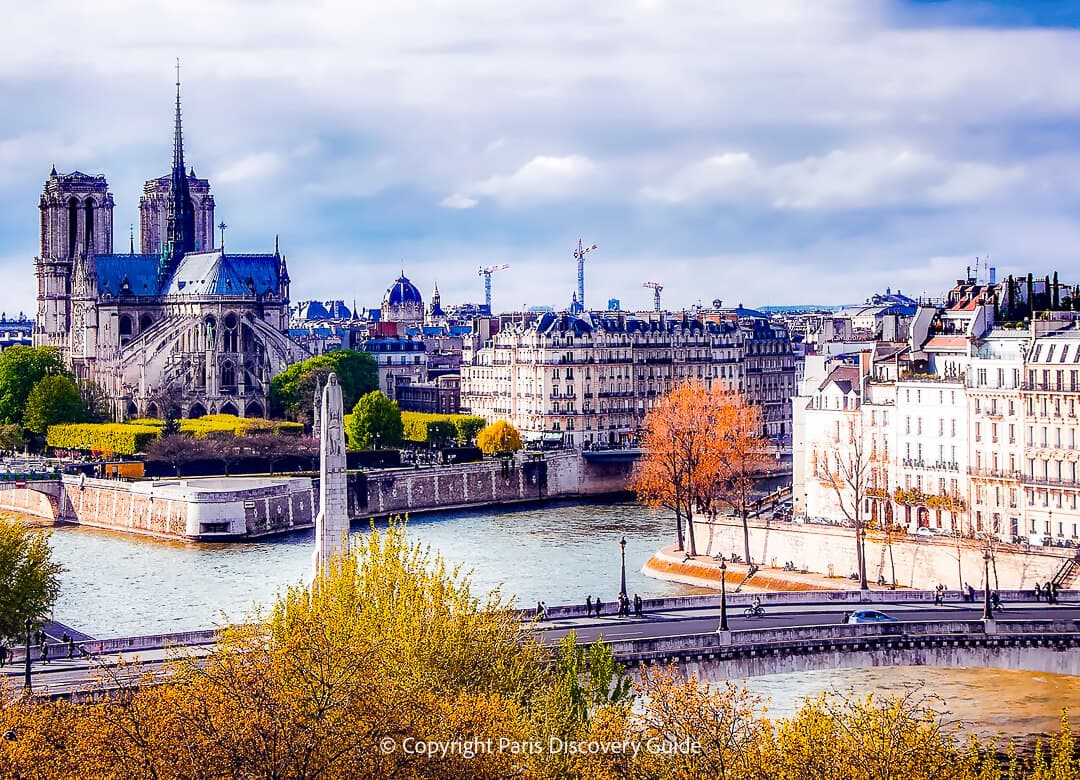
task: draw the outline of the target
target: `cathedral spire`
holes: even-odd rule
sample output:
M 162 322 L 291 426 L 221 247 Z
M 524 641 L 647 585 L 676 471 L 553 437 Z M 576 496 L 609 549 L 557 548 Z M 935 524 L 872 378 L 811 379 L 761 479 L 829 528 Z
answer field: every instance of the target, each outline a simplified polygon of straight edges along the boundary
M 176 65 L 177 80 L 176 81 L 176 100 L 174 130 L 174 145 L 172 174 L 174 181 L 177 176 L 178 171 L 182 177 L 185 172 L 185 167 L 183 155 L 182 129 L 180 83 L 180 67 L 179 58 L 177 58 Z
M 177 58 L 176 103 L 174 125 L 174 144 L 172 169 L 170 177 L 170 188 L 167 205 L 165 252 L 159 270 L 159 284 L 166 280 L 186 253 L 195 251 L 195 216 L 183 154 L 182 123 L 180 87 L 180 64 Z

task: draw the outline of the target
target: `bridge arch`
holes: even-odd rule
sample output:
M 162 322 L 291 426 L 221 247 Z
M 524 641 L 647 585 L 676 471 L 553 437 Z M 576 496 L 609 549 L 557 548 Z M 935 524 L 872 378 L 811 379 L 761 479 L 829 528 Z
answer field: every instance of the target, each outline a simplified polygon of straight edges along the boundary
M 63 489 L 59 480 L 46 480 L 36 481 L 30 480 L 25 482 L 0 482 L 0 512 L 10 512 L 21 515 L 25 515 L 53 522 L 64 518 L 61 503 Z

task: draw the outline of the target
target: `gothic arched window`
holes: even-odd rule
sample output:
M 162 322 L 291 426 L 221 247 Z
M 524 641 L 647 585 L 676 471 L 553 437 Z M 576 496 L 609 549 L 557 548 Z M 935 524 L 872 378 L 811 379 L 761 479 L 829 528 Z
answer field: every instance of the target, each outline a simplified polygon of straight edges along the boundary
M 236 376 L 236 370 L 234 364 L 230 361 L 226 361 L 222 364 L 221 373 L 221 385 L 223 389 L 228 389 L 235 388 L 237 383 Z
M 74 196 L 68 200 L 68 235 L 67 256 L 74 257 L 76 253 L 78 229 L 78 201 Z
M 85 222 L 84 225 L 84 248 L 89 255 L 93 250 L 94 228 L 94 202 L 92 198 L 87 198 L 84 205 Z

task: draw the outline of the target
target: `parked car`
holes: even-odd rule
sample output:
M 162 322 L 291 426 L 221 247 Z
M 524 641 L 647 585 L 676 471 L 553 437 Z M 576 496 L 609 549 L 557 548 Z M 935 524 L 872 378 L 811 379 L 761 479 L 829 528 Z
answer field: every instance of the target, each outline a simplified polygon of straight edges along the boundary
M 931 538 L 938 535 L 937 531 L 928 527 L 923 526 L 918 528 L 916 532 L 917 536 L 925 538 Z
M 847 619 L 847 624 L 862 624 L 898 622 L 896 618 L 875 610 L 856 610 Z

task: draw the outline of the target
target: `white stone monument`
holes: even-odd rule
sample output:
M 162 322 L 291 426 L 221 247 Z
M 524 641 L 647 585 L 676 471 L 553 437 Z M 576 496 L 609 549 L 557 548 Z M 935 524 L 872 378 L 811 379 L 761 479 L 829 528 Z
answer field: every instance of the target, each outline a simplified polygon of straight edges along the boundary
M 348 550 L 349 519 L 347 509 L 346 454 L 342 393 L 336 374 L 331 373 L 322 394 L 322 408 L 319 416 L 320 460 L 320 502 L 315 524 L 315 548 L 313 553 L 312 582 L 316 579 L 321 571 L 333 557 Z

